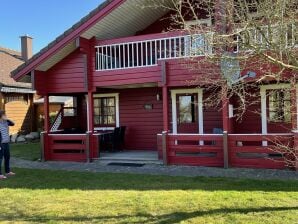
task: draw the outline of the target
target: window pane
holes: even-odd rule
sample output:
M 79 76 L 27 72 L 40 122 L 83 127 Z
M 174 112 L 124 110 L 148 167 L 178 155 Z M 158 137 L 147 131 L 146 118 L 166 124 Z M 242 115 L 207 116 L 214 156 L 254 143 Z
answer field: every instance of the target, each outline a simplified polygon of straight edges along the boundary
M 99 116 L 95 116 L 94 119 L 94 121 L 95 125 L 101 124 L 100 123 L 100 117 Z
M 115 113 L 115 107 L 109 107 L 108 110 L 108 114 L 110 115 L 114 115 Z
M 190 96 L 179 96 L 179 119 L 180 123 L 191 123 L 193 122 L 192 105 L 192 97 Z
M 99 107 L 100 105 L 100 100 L 98 99 L 94 99 L 94 107 Z
M 108 116 L 108 124 L 114 124 L 115 122 L 115 117 L 113 116 Z
M 290 92 L 289 90 L 285 90 L 279 89 L 281 90 L 275 90 L 270 92 L 269 99 L 269 117 L 270 121 L 275 122 L 290 122 L 291 120 L 291 109 Z
M 115 98 L 108 98 L 107 101 L 107 106 L 115 106 Z
M 100 108 L 94 108 L 94 113 L 95 117 L 96 115 L 100 115 Z

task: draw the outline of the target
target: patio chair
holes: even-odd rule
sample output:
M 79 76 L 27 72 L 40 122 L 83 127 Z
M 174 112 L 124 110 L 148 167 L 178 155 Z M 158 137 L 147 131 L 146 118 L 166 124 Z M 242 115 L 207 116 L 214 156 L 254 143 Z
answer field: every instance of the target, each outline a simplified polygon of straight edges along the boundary
M 105 138 L 106 143 L 106 147 L 109 152 L 115 152 L 120 150 L 120 141 L 121 143 L 120 138 L 121 140 L 120 135 L 120 127 L 116 127 L 113 132 L 113 133 L 110 134 L 106 136 L 106 140 Z
M 121 126 L 120 129 L 120 150 L 123 150 L 125 146 L 125 138 L 126 126 Z

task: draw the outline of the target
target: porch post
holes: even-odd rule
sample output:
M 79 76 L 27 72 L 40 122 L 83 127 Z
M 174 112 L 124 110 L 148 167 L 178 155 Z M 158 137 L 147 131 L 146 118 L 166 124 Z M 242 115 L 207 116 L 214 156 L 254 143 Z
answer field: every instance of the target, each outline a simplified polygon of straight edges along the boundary
M 298 116 L 297 109 L 297 88 L 295 82 L 293 82 L 292 84 L 291 82 L 291 87 L 290 91 L 291 97 L 291 118 L 292 130 L 296 130 L 298 129 L 297 124 L 298 126 L 297 121 L 298 118 L 296 117 Z
M 92 91 L 89 90 L 87 96 L 86 95 L 87 107 L 87 131 L 86 136 L 87 140 L 86 149 L 87 162 L 90 162 L 90 159 L 97 157 L 99 152 L 98 151 L 96 146 L 95 148 L 95 142 L 93 141 L 94 125 L 93 105 L 93 95 Z
M 267 134 L 267 101 L 266 88 L 263 86 L 260 87 L 261 104 L 261 120 L 262 130 L 262 134 L 265 135 Z M 268 144 L 268 142 L 266 141 L 262 141 L 262 145 L 265 146 L 269 145 Z
M 44 97 L 44 129 L 46 133 L 47 131 L 47 134 L 50 130 L 49 114 L 49 97 L 50 96 L 46 95 Z
M 167 144 L 167 131 L 163 131 L 162 134 L 162 151 L 163 161 L 164 165 L 168 165 L 168 159 Z
M 294 159 L 293 164 L 295 170 L 298 171 L 298 129 L 297 124 L 298 126 L 298 121 L 297 115 L 298 117 L 297 109 L 298 109 L 297 105 L 298 101 L 297 96 L 298 87 L 296 85 L 296 81 L 291 83 L 291 117 L 292 131 L 294 136 L 293 139 L 293 155 Z
M 87 131 L 91 132 L 91 134 L 94 130 L 94 126 L 93 109 L 93 93 L 90 91 L 88 91 L 88 94 L 86 98 L 87 102 Z
M 162 88 L 162 92 L 163 106 L 163 131 L 166 131 L 166 133 L 169 129 L 168 111 L 168 89 L 166 85 L 165 84 Z
M 222 111 L 223 127 L 223 131 L 229 132 L 230 127 L 229 120 L 229 99 L 225 96 L 223 96 L 222 103 Z
M 162 92 L 163 110 L 163 131 L 164 131 L 168 132 L 169 128 L 168 111 L 168 91 L 167 82 L 166 65 L 166 61 L 161 61 L 161 74 Z
M 229 166 L 228 143 L 228 135 L 230 126 L 229 121 L 229 100 L 226 93 L 225 93 L 222 99 L 222 110 L 223 128 L 223 147 L 224 163 L 224 167 L 226 170 Z
M 50 96 L 46 95 L 44 97 L 44 131 L 41 136 L 41 150 L 43 151 L 41 155 L 42 155 L 42 161 L 45 161 L 49 159 L 49 154 L 48 142 L 47 140 L 49 132 L 50 134 L 50 129 L 49 112 L 49 97 Z

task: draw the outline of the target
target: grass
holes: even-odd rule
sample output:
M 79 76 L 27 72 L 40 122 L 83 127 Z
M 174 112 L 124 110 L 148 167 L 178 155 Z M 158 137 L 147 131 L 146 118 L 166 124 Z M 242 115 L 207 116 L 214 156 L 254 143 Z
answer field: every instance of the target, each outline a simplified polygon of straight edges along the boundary
M 297 223 L 298 211 L 298 181 L 279 181 L 218 178 L 196 178 L 122 174 L 91 173 L 21 169 L 15 169 L 17 176 L 0 182 L 0 205 L 1 209 L 0 216 L 0 222 L 23 223 L 128 223 L 218 223 L 284 223 Z
M 34 161 L 40 159 L 40 143 L 14 143 L 16 144 L 11 144 L 11 156 L 23 159 L 28 160 Z

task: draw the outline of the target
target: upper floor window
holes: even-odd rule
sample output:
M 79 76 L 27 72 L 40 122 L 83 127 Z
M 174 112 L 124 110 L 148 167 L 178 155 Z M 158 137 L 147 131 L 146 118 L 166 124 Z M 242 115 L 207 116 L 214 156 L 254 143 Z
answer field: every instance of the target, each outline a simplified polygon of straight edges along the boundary
M 291 107 L 290 92 L 289 90 L 279 89 L 280 90 L 275 90 L 270 92 L 269 95 L 269 121 L 274 122 L 284 122 L 288 123 L 291 122 Z

